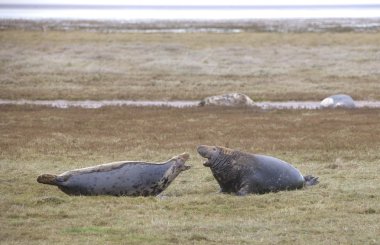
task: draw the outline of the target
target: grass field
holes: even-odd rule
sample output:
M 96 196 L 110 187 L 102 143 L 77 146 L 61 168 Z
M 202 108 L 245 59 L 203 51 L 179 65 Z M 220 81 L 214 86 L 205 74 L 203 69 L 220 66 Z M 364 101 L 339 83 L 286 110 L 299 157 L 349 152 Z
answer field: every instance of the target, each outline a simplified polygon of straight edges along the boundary
M 0 244 L 222 244 L 379 244 L 380 230 L 380 136 L 380 110 L 375 109 L 347 110 L 283 110 L 263 111 L 245 108 L 193 108 L 189 109 L 114 107 L 106 107 L 98 110 L 84 109 L 56 109 L 44 107 L 20 106 L 0 106 L 0 190 Z M 75 168 L 119 160 L 139 160 L 162 161 L 185 151 L 191 154 L 190 164 L 192 169 L 181 174 L 160 197 L 137 198 L 123 197 L 69 197 L 55 187 L 38 184 L 35 178 L 42 173 L 58 173 Z M 252 152 L 272 155 L 292 163 L 304 174 L 312 174 L 320 177 L 320 185 L 301 190 L 242 197 L 217 193 L 218 187 L 209 170 L 202 166 L 202 158 L 196 154 L 195 148 L 199 144 L 210 144 L 221 145 Z
M 362 244 L 380 244 L 380 109 L 330 110 L 261 110 L 253 108 L 200 108 L 106 107 L 98 109 L 58 109 L 34 106 L 8 106 L 0 105 L 0 244 Z M 243 92 L 255 101 L 318 100 L 335 93 L 347 93 L 357 100 L 380 100 L 380 32 L 281 33 L 277 32 L 208 33 L 114 33 L 75 31 L 37 31 L 6 28 L 0 31 L 0 99 L 70 99 L 199 100 L 207 96 L 229 92 Z M 164 161 L 183 152 L 190 152 L 192 169 L 180 174 L 160 197 L 70 197 L 59 191 L 56 187 L 38 184 L 35 177 L 43 173 L 58 174 L 71 169 L 120 160 Z M 275 156 L 293 164 L 303 173 L 320 177 L 320 184 L 308 189 L 242 197 L 217 193 L 218 186 L 209 169 L 202 166 L 203 159 L 195 153 L 198 144 L 220 145 L 255 153 Z
M 46 31 L 14 30 L 9 29 L 0 31 L 0 99 L 102 99 L 199 100 L 207 96 L 229 92 L 244 92 L 256 101 L 270 100 L 274 101 L 295 100 L 321 100 L 325 97 L 335 93 L 347 93 L 357 100 L 380 100 L 380 32 L 306 33 L 179 33 L 119 33 Z

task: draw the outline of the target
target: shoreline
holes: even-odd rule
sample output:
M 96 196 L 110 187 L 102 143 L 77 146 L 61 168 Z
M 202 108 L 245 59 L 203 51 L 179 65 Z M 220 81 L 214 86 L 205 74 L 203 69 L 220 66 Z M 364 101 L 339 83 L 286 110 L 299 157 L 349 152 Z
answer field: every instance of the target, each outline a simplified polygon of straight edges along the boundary
M 201 100 L 188 100 L 184 101 L 178 100 L 168 101 L 160 100 L 162 101 L 136 100 L 65 100 L 4 100 L 0 99 L 0 105 L 27 105 L 44 106 L 62 109 L 65 109 L 73 107 L 88 109 L 97 109 L 108 106 L 112 106 L 149 107 L 164 107 L 181 108 L 198 107 Z M 262 102 L 255 102 L 253 107 L 264 109 L 305 109 L 309 110 L 322 109 L 319 101 L 284 101 L 280 102 L 272 101 L 264 101 Z M 380 101 L 355 101 L 356 109 L 365 108 L 380 108 Z
M 176 20 L 161 20 L 151 19 L 129 20 L 92 20 L 70 19 L 22 19 L 0 18 L 0 30 L 15 30 L 52 31 L 78 31 L 101 32 L 141 33 L 195 33 L 199 32 L 222 33 L 261 32 L 294 32 L 298 33 L 303 32 L 380 32 L 380 18 L 313 18 L 275 19 L 245 19 L 223 20 L 180 19 Z

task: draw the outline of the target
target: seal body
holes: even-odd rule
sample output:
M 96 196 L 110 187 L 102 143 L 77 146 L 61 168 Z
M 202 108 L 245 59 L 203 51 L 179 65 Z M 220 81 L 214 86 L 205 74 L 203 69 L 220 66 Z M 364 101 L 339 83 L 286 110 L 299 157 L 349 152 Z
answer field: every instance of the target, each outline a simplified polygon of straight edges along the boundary
M 184 164 L 189 158 L 189 154 L 184 153 L 163 163 L 158 163 L 136 162 L 130 161 L 109 163 L 86 168 L 68 171 L 59 175 L 43 174 L 36 179 L 39 183 L 55 185 L 65 193 L 71 195 L 94 195 L 135 196 L 146 196 L 157 195 L 167 188 L 172 181 L 177 177 L 179 173 L 191 167 Z
M 300 171 L 288 163 L 279 159 L 269 156 L 246 153 L 222 147 L 201 145 L 197 150 L 200 155 L 208 159 L 203 165 L 209 167 L 221 188 L 221 192 L 230 193 L 235 193 L 238 195 L 245 195 L 251 193 L 261 194 L 271 192 L 275 192 L 283 190 L 292 190 L 302 188 L 306 185 L 313 185 L 318 183 L 318 178 L 311 176 L 303 176 Z
M 326 98 L 322 100 L 320 104 L 322 108 L 356 108 L 355 103 L 351 96 L 343 94 L 336 94 L 338 95 L 333 95 Z
M 205 106 L 209 105 L 216 106 L 253 106 L 254 104 L 253 100 L 246 95 L 239 93 L 228 93 L 230 94 L 226 94 L 220 95 L 207 97 L 202 100 L 199 104 L 201 106 Z

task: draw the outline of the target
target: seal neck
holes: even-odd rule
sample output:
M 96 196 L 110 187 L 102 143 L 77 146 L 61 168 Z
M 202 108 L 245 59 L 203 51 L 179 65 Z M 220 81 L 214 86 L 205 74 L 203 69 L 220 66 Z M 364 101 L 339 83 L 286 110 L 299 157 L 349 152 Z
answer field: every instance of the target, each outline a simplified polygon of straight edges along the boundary
M 166 171 L 164 175 L 159 182 L 159 184 L 162 188 L 163 191 L 177 176 L 178 176 L 181 171 L 178 168 L 175 163 L 170 163 L 172 164 Z
M 217 175 L 221 180 L 226 181 L 227 181 L 234 178 L 234 174 L 232 162 L 236 158 L 236 154 L 232 153 L 230 154 L 226 154 L 220 153 L 218 157 L 212 161 L 211 165 L 210 167 L 214 175 Z

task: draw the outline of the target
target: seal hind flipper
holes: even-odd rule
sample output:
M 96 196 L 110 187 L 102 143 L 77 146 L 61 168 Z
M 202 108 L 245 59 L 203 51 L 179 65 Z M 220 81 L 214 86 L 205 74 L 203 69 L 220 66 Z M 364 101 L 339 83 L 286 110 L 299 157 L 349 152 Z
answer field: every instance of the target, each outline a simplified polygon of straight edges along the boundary
M 57 175 L 47 174 L 43 174 L 37 177 L 37 182 L 39 183 L 53 185 L 58 185 L 59 180 L 57 179 Z
M 319 183 L 319 177 L 315 177 L 311 175 L 306 175 L 308 176 L 304 176 L 305 182 L 305 186 L 310 186 L 315 185 Z

